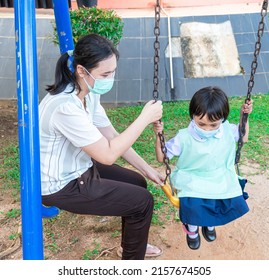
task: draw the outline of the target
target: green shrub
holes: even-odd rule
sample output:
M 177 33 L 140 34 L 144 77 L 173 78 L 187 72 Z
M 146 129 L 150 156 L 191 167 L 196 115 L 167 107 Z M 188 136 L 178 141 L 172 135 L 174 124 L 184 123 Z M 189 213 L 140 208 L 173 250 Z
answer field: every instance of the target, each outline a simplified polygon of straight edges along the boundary
M 114 10 L 108 10 L 95 7 L 88 8 L 84 7 L 76 10 L 70 11 L 70 16 L 72 28 L 72 32 L 74 43 L 75 45 L 80 37 L 84 36 L 88 34 L 93 33 L 98 34 L 107 38 L 112 41 L 115 46 L 118 45 L 123 35 L 123 30 L 124 24 L 122 20 L 116 13 Z M 52 23 L 54 30 L 52 40 L 55 44 L 59 44 L 58 36 L 55 21 Z

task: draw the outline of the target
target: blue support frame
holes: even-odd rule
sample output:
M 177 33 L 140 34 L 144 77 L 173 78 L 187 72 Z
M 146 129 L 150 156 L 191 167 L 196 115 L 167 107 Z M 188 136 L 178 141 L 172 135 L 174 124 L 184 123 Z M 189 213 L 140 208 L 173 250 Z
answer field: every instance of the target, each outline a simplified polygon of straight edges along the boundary
M 15 0 L 14 5 L 16 56 L 17 89 L 18 103 L 18 118 L 19 140 L 20 164 L 21 202 L 22 236 L 22 241 L 23 259 L 30 260 L 39 260 L 44 259 L 42 222 L 42 217 L 51 217 L 59 213 L 58 207 L 42 207 L 41 192 L 40 163 L 39 120 L 38 111 L 38 76 L 36 42 L 35 0 Z M 55 19 L 60 41 L 60 49 L 61 53 L 74 48 L 68 2 L 67 0 L 54 0 Z
M 74 49 L 74 45 L 72 33 L 72 29 L 69 10 L 68 1 L 69 0 L 53 0 L 54 10 L 55 19 L 57 32 L 59 40 L 60 52 L 62 54 L 66 52 L 68 50 L 72 50 Z
M 16 0 L 14 5 L 15 21 L 16 57 L 17 84 L 18 106 L 19 152 L 20 150 L 20 171 L 21 193 L 22 238 L 23 259 L 43 259 L 43 238 L 42 227 L 41 204 L 40 171 L 39 137 L 38 114 L 38 88 L 37 65 L 36 42 L 35 2 L 36 1 L 24 1 Z

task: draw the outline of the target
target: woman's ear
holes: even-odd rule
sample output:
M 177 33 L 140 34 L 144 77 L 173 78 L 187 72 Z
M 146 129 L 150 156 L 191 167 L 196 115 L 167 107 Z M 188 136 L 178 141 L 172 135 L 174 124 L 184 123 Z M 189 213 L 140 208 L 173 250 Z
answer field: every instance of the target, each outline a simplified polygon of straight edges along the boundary
M 79 77 L 84 78 L 87 74 L 83 66 L 81 65 L 77 65 L 76 70 L 76 71 L 79 76 Z

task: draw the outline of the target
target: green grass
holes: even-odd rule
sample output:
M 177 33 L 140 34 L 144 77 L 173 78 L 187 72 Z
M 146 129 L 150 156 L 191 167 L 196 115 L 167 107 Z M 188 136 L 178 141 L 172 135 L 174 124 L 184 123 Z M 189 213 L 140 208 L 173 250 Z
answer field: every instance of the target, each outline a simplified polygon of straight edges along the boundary
M 243 147 L 241 153 L 241 161 L 247 160 L 256 162 L 263 168 L 268 168 L 269 120 L 268 107 L 269 109 L 269 94 L 259 94 L 251 96 L 254 102 L 253 111 L 249 116 L 250 129 L 249 136 L 249 140 Z M 178 129 L 186 127 L 190 120 L 188 112 L 189 101 L 178 101 L 176 102 L 168 102 L 163 104 L 163 109 L 164 135 L 166 140 L 167 140 L 175 135 Z M 143 106 L 132 106 L 106 110 L 108 115 L 116 128 L 121 132 L 138 116 L 141 111 Z M 151 124 L 145 130 L 133 146 L 134 149 L 148 162 L 155 166 L 159 166 L 155 159 L 154 146 L 155 138 Z M 228 119 L 230 123 L 239 123 L 240 109 L 245 99 L 244 97 L 233 97 L 229 98 L 230 106 L 230 114 Z
M 253 163 L 259 164 L 261 170 L 268 168 L 269 127 L 269 116 L 268 112 L 269 104 L 269 94 L 259 94 L 251 96 L 254 101 L 253 110 L 249 117 L 250 126 L 249 141 L 243 147 L 241 153 L 241 158 L 240 163 L 247 161 Z M 170 102 L 164 103 L 164 114 L 162 119 L 164 123 L 164 133 L 166 141 L 175 135 L 178 129 L 182 128 L 187 126 L 190 120 L 188 113 L 189 101 L 179 101 L 177 102 Z M 6 183 L 2 184 L 4 188 L 12 188 L 18 197 L 19 191 L 19 161 L 18 148 L 16 144 L 11 144 L 0 152 L 0 157 L 4 160 L 0 169 L 0 178 Z M 121 132 L 130 125 L 133 120 L 137 117 L 144 106 L 138 105 L 134 106 L 108 109 L 107 113 L 116 129 Z M 155 138 L 152 125 L 146 128 L 133 147 L 145 160 L 153 166 L 158 167 L 163 166 L 156 161 L 154 149 Z M 163 210 L 163 204 L 167 205 L 168 212 L 173 213 L 174 209 L 170 206 L 160 188 L 156 188 L 154 184 L 150 183 L 149 189 L 155 198 L 155 213 L 153 217 L 153 223 L 158 224 L 164 223 L 158 217 Z M 229 98 L 231 110 L 229 120 L 232 123 L 238 123 L 240 108 L 244 101 L 244 97 L 234 97 Z M 118 163 L 124 164 L 124 160 L 118 160 Z M 171 164 L 175 163 L 172 160 Z

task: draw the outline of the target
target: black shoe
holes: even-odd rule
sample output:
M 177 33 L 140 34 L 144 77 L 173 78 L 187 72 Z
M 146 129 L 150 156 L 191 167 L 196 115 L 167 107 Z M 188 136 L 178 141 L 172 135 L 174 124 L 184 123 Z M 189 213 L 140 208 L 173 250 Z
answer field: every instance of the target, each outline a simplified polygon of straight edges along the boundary
M 216 238 L 216 232 L 215 227 L 212 231 L 208 230 L 208 227 L 202 227 L 202 233 L 206 241 L 211 242 L 215 240 Z
M 195 250 L 199 249 L 200 245 L 200 238 L 199 231 L 199 227 L 197 227 L 197 230 L 192 234 L 197 234 L 199 235 L 195 238 L 190 238 L 188 233 L 186 236 L 187 242 L 189 248 L 193 250 Z M 184 225 L 186 230 L 188 230 L 188 226 L 186 225 Z
M 188 234 L 186 235 L 187 239 L 187 243 L 189 248 L 193 250 L 195 250 L 199 249 L 200 245 L 200 236 L 198 232 L 198 236 L 195 238 L 190 238 Z

